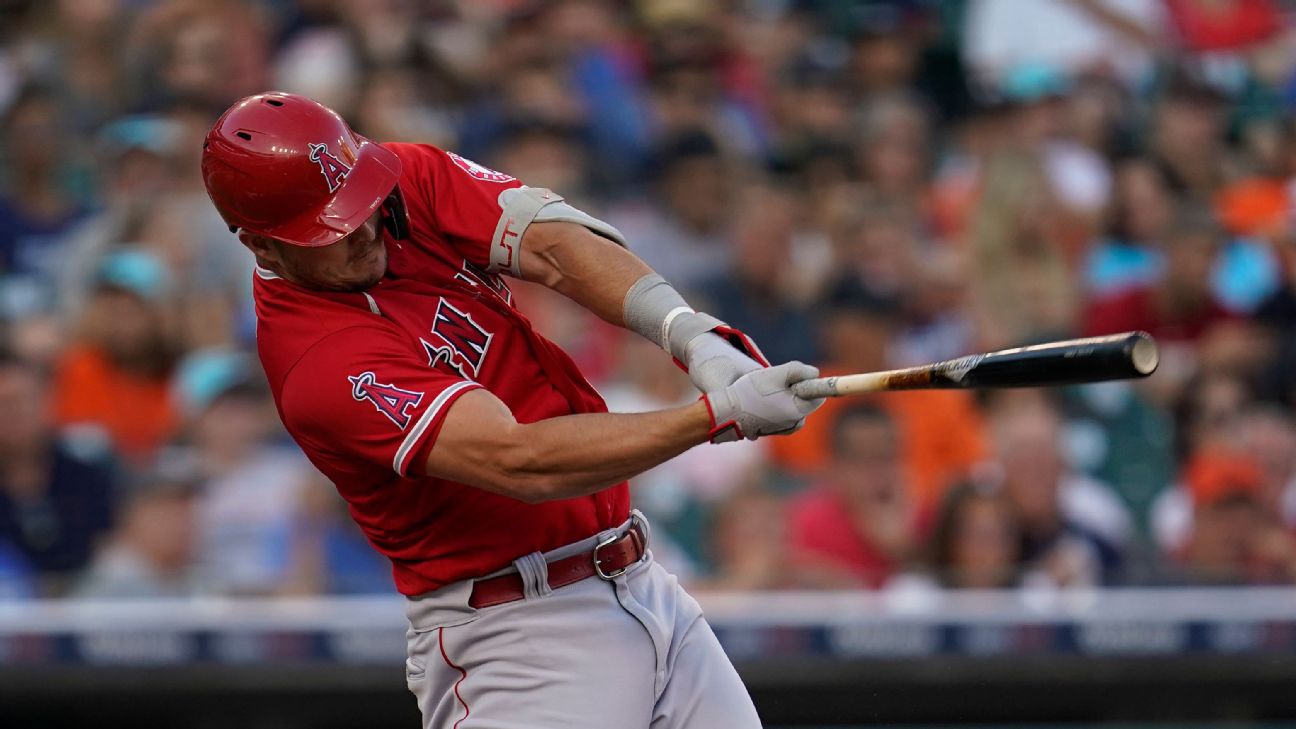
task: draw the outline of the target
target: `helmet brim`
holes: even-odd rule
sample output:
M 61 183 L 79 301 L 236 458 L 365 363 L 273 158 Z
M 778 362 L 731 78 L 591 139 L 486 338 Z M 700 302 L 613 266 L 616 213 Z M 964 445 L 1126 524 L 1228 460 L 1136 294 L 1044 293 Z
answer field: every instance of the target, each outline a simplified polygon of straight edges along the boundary
M 333 244 L 363 225 L 373 214 L 397 185 L 402 169 L 401 161 L 393 152 L 372 141 L 361 138 L 362 142 L 354 165 L 330 200 L 321 208 L 304 214 L 277 226 L 270 227 L 258 232 L 289 244 L 304 247 L 321 247 Z

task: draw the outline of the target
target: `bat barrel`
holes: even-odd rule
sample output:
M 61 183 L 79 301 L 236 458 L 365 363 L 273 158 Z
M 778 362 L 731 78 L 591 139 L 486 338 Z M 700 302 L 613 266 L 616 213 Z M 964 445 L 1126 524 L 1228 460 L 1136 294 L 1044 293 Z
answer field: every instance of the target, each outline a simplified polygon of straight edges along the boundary
M 1156 369 L 1159 357 L 1155 341 L 1144 332 L 1127 332 L 1116 335 L 1063 341 L 990 353 L 982 356 L 964 370 L 956 367 L 938 374 L 937 379 L 945 378 L 947 387 L 1014 387 L 1055 386 L 1147 377 Z
M 830 397 L 867 392 L 918 389 L 997 388 L 1055 386 L 1146 377 L 1156 370 L 1159 359 L 1157 347 L 1151 336 L 1143 332 L 1127 332 L 1108 336 L 1069 340 L 974 355 L 929 365 L 893 371 L 857 374 L 808 380 L 793 386 L 797 395 L 806 398 Z

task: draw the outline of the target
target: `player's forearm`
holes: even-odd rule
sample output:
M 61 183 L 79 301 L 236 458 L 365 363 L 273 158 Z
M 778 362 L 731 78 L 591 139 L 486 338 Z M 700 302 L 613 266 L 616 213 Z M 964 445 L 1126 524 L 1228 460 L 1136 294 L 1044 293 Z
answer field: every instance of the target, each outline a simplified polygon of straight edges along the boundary
M 704 402 L 698 401 L 688 406 L 649 413 L 601 413 L 564 416 L 520 426 L 522 448 L 517 449 L 508 465 L 509 479 L 524 492 L 515 496 L 528 501 L 546 501 L 590 494 L 639 474 L 707 440 L 711 422 Z

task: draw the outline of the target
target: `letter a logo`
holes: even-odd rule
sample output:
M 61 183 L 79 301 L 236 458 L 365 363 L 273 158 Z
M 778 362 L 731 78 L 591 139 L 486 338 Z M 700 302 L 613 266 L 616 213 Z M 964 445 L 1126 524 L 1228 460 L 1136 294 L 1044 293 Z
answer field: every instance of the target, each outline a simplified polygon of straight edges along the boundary
M 310 159 L 319 165 L 321 173 L 325 178 L 330 192 L 336 191 L 343 181 L 351 171 L 351 167 L 344 163 L 329 151 L 326 143 L 312 143 L 309 145 L 310 151 Z
M 383 414 L 403 430 L 408 427 L 411 417 L 408 409 L 418 406 L 424 397 L 424 393 L 399 388 L 391 384 L 377 383 L 373 372 L 367 371 L 355 376 L 347 376 L 352 386 L 352 397 L 358 401 L 369 401 Z

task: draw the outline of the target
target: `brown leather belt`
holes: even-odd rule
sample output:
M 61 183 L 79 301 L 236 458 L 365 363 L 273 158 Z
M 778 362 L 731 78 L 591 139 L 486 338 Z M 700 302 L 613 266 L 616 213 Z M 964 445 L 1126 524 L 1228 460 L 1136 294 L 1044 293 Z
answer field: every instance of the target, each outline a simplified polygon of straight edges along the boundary
M 624 534 L 610 537 L 600 543 L 590 552 L 584 552 L 547 563 L 548 583 L 552 588 L 556 589 L 596 575 L 604 579 L 612 579 L 643 558 L 646 548 L 645 536 L 639 524 L 635 523 Z M 525 595 L 521 574 L 515 572 L 474 582 L 468 605 L 474 608 L 483 608 L 523 599 Z

